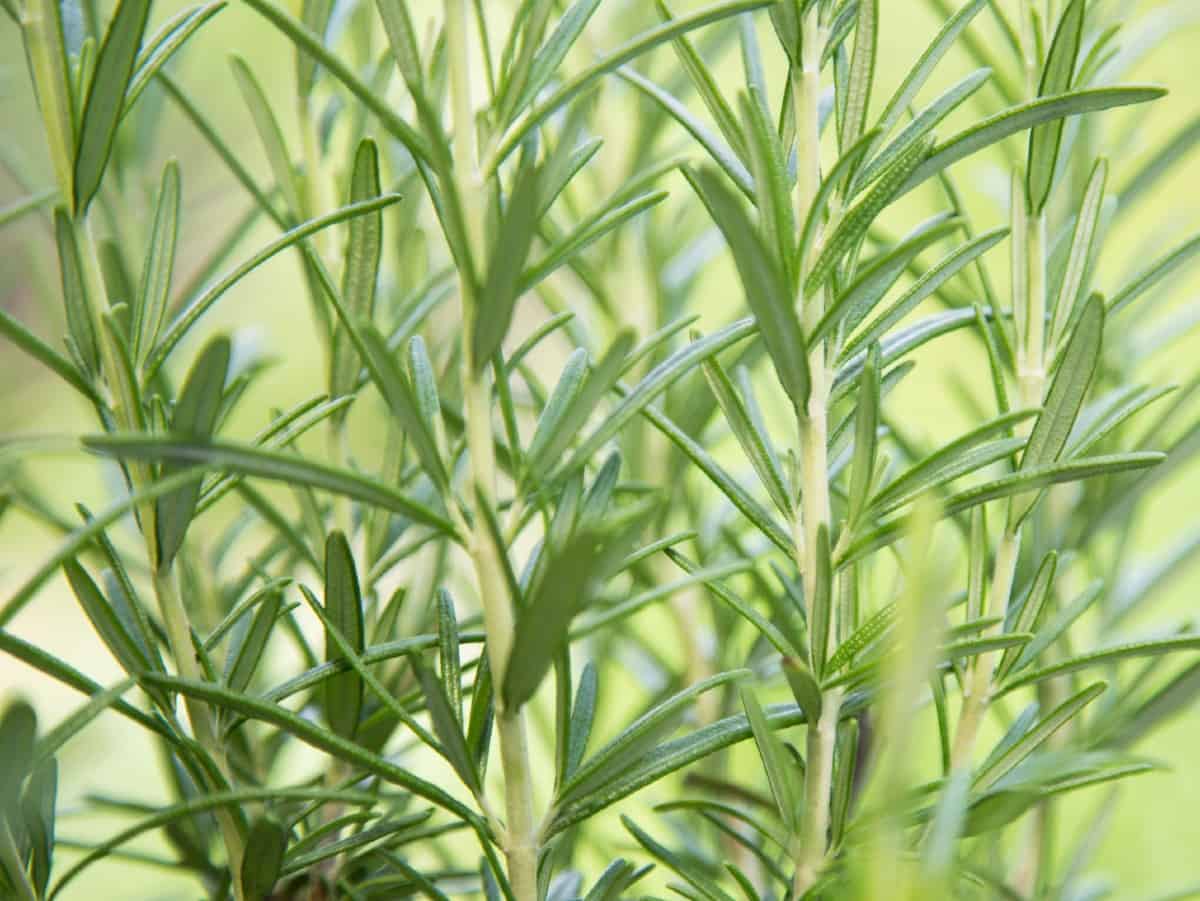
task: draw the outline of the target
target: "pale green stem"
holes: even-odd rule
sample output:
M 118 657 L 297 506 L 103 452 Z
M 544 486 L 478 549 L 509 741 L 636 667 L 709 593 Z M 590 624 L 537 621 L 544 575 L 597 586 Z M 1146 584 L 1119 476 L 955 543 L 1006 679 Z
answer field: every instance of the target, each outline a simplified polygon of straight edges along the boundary
M 805 808 L 793 881 L 793 899 L 800 899 L 815 885 L 823 870 L 827 853 L 827 835 L 829 826 L 834 756 L 843 695 L 842 689 L 833 689 L 823 694 L 821 714 L 817 724 L 809 726 L 807 743 Z
M 75 136 L 70 74 L 59 64 L 61 35 L 58 31 L 59 15 L 56 10 L 58 0 L 27 0 L 20 8 L 20 22 L 33 82 L 42 116 L 48 146 L 62 200 L 69 205 L 73 193 Z
M 96 332 L 105 378 L 113 398 L 114 418 L 123 429 L 134 429 L 137 423 L 133 409 L 136 399 L 118 362 L 113 342 L 101 314 L 109 305 L 92 233 L 87 220 L 75 219 L 74 225 L 89 310 Z M 153 583 L 176 667 L 184 678 L 203 680 L 191 640 L 188 616 L 180 598 L 173 572 L 155 572 Z M 214 728 L 208 706 L 191 700 L 185 702 L 193 732 L 198 742 L 212 756 L 228 780 L 230 775 L 222 746 Z M 213 812 L 222 831 L 236 898 L 241 901 L 240 869 L 244 850 L 242 835 L 231 813 L 222 809 Z M 156 508 L 152 502 L 138 508 L 139 520 L 151 566 L 157 568 L 158 555 Z M 153 482 L 153 474 L 148 464 L 131 461 L 127 464 L 134 490 Z
M 172 571 L 155 573 L 153 581 L 168 641 L 179 676 L 201 682 L 204 678 L 192 643 L 187 613 L 178 590 L 176 577 Z M 185 698 L 185 706 L 196 740 L 211 756 L 226 779 L 231 780 L 228 763 L 208 705 L 193 699 Z M 240 876 L 244 851 L 244 841 L 236 821 L 231 812 L 224 808 L 216 808 L 214 812 L 226 849 L 232 884 L 236 898 L 240 901 L 244 898 Z M 148 545 L 153 545 L 153 539 L 147 538 Z
M 1013 223 L 1013 310 L 1018 333 L 1017 374 L 1022 404 L 1029 407 L 1040 406 L 1043 401 L 1046 378 L 1045 319 L 1047 304 L 1046 262 L 1046 215 L 1029 212 L 1023 190 L 1019 186 L 1024 179 L 1014 178 L 1012 219 Z M 957 770 L 971 765 L 979 732 L 989 704 L 998 651 L 977 656 L 968 666 L 964 682 L 962 709 L 952 752 L 952 768 Z M 991 592 L 984 606 L 984 614 L 1004 616 L 1010 603 L 1021 544 L 1021 530 L 1006 528 L 996 552 Z M 1020 17 L 1022 53 L 1027 95 L 1032 99 L 1038 93 L 1039 71 L 1031 11 L 1036 0 L 1024 0 Z
M 522 709 L 505 709 L 502 688 L 514 639 L 514 617 L 497 549 L 488 534 L 483 516 L 477 511 L 469 548 L 477 579 L 495 691 L 496 719 L 504 779 L 506 814 L 504 844 L 509 882 L 517 901 L 535 901 L 537 894 L 537 862 L 539 843 L 533 809 L 533 785 Z M 478 166 L 467 29 L 469 6 L 467 0 L 445 0 L 446 32 L 454 128 L 454 175 L 459 186 L 472 260 L 486 260 L 483 201 L 485 193 Z M 473 319 L 476 314 L 475 273 L 459 270 L 463 323 L 463 372 L 467 441 L 473 480 L 472 503 L 478 491 L 479 503 L 494 505 L 497 475 L 486 367 L 472 357 Z
M 1021 357 L 1021 368 L 1018 374 L 1023 406 L 1035 407 L 1042 404 L 1046 377 L 1045 342 L 1045 322 L 1047 299 L 1046 274 L 1046 218 L 1044 214 L 1028 215 L 1025 230 L 1026 247 L 1024 256 L 1028 274 L 1026 283 L 1027 293 L 1025 312 L 1026 316 Z
M 991 686 L 999 652 L 988 652 L 977 657 L 968 669 L 964 682 L 962 710 L 955 737 L 951 760 L 952 769 L 957 770 L 970 766 L 981 726 L 990 700 Z M 994 566 L 992 587 L 984 606 L 983 615 L 1005 616 L 1010 602 L 1021 538 L 1019 529 L 1012 531 L 1006 529 L 998 547 Z
M 792 528 L 806 600 L 817 596 L 819 532 L 823 526 L 829 534 L 831 521 L 828 475 L 828 372 L 824 344 L 818 344 L 809 350 L 811 389 L 806 408 L 797 410 L 801 458 L 802 501 Z M 826 864 L 834 753 L 842 696 L 840 688 L 823 693 L 821 715 L 817 723 L 810 723 L 807 728 L 806 785 L 805 803 L 795 854 L 793 897 L 800 898 L 816 884 Z M 802 23 L 803 44 L 800 71 L 793 74 L 796 129 L 798 144 L 796 202 L 798 223 L 805 221 L 819 191 L 821 179 L 819 115 L 821 53 L 826 39 L 817 4 L 813 6 Z M 809 331 L 823 313 L 823 295 L 799 298 L 802 320 Z M 827 645 L 828 636 L 809 635 L 811 645 Z M 802 282 L 812 261 L 801 260 Z

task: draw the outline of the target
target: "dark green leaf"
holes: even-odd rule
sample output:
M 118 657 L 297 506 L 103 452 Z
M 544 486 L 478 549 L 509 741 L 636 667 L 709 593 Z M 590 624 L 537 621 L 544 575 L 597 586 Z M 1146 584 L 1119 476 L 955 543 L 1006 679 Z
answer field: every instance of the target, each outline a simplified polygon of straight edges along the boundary
M 175 407 L 170 426 L 171 435 L 178 440 L 202 442 L 210 438 L 216 425 L 231 355 L 231 343 L 225 336 L 219 336 L 208 343 L 198 356 L 188 376 Z M 201 487 L 198 480 L 159 500 L 156 506 L 157 551 L 157 566 L 161 572 L 167 571 L 182 545 L 186 532 L 195 513 Z M 169 463 L 163 467 L 162 475 L 166 477 L 185 469 L 186 465 Z
M 1086 4 L 1085 0 L 1070 0 L 1062 13 L 1043 68 L 1037 96 L 1044 97 L 1065 94 L 1070 90 L 1082 39 Z M 1034 127 L 1030 132 L 1026 180 L 1028 210 L 1036 215 L 1041 213 L 1049 196 L 1053 184 L 1065 123 L 1061 119 Z
M 1131 86 L 1080 90 L 1057 96 L 1045 97 L 1007 109 L 967 128 L 936 146 L 926 159 L 913 171 L 897 194 L 904 194 L 961 160 L 1008 137 L 1043 123 L 1096 111 L 1155 100 L 1165 95 L 1165 89 L 1149 86 Z
M 341 301 L 349 317 L 356 321 L 371 322 L 374 315 L 376 288 L 382 249 L 383 218 L 380 210 L 356 218 L 349 223 L 341 289 Z M 359 145 L 354 158 L 347 201 L 350 205 L 376 198 L 380 195 L 380 182 L 378 152 L 372 139 L 364 139 Z M 356 384 L 360 365 L 350 339 L 343 326 L 335 332 L 331 353 L 330 372 L 330 394 L 335 397 L 350 393 Z
M 270 588 L 264 595 L 247 627 L 233 642 L 227 660 L 225 683 L 234 691 L 243 691 L 249 687 L 252 678 L 262 658 L 282 605 L 282 591 Z
M 756 236 L 757 232 L 739 201 L 714 172 L 707 170 L 695 172 L 685 169 L 685 174 L 725 237 L 733 256 L 747 301 L 758 323 L 760 334 L 772 359 L 777 376 L 796 409 L 805 409 L 810 388 L 806 343 L 796 312 L 794 300 L 778 261 Z
M 353 557 L 345 536 L 339 530 L 329 534 L 325 549 L 325 586 L 324 609 L 331 622 L 355 652 L 361 655 L 364 645 L 364 628 L 362 599 Z M 358 727 L 363 698 L 363 681 L 357 672 L 346 672 L 329 679 L 325 685 L 323 698 L 325 718 L 334 733 L 343 738 L 353 739 Z M 327 635 L 325 655 L 327 662 L 339 660 L 344 656 L 335 642 Z
M 390 486 L 352 471 L 311 462 L 295 455 L 223 442 L 193 443 L 158 438 L 129 435 L 98 436 L 86 437 L 85 445 L 97 452 L 117 457 L 190 463 L 211 469 L 303 485 L 341 495 L 406 516 L 417 522 L 449 535 L 455 535 L 454 526 L 439 513 L 397 492 Z
M 270 897 L 280 874 L 289 838 L 289 832 L 280 822 L 270 815 L 262 815 L 253 820 L 247 835 L 240 875 L 242 891 L 245 898 L 261 901 Z
M 499 349 L 511 322 L 516 303 L 521 293 L 521 278 L 537 226 L 536 216 L 539 191 L 539 173 L 535 164 L 535 150 L 528 149 L 523 152 L 512 190 L 507 200 L 497 235 L 492 244 L 476 307 L 469 312 L 472 317 L 472 365 L 477 373 L 490 362 L 494 353 Z
M 85 262 L 81 256 L 74 226 L 66 212 L 56 208 L 54 216 L 55 231 L 59 260 L 62 290 L 68 332 L 86 375 L 97 375 L 100 371 L 100 352 L 93 311 L 104 299 L 89 296 L 89 283 L 85 278 Z
M 120 0 L 98 52 L 95 67 L 83 105 L 78 144 L 75 156 L 73 208 L 77 214 L 85 213 L 100 184 L 111 152 L 125 99 L 149 15 L 150 0 Z
M 541 574 L 529 592 L 526 604 L 517 614 L 515 638 L 502 682 L 504 705 L 507 710 L 516 711 L 533 696 L 556 656 L 565 645 L 571 621 L 587 600 L 600 550 L 598 534 L 586 528 L 571 537 L 559 548 L 544 548 L 542 553 L 549 555 Z

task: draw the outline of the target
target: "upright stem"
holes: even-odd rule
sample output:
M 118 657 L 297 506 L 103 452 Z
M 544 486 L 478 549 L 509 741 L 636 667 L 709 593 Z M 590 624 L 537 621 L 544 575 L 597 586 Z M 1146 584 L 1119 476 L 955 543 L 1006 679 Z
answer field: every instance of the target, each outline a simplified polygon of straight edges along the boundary
M 131 430 L 137 426 L 135 406 L 137 399 L 117 359 L 112 337 L 104 324 L 102 315 L 109 305 L 92 233 L 85 217 L 74 221 L 76 240 L 79 250 L 89 311 L 95 327 L 105 379 L 109 387 L 114 417 L 120 427 Z M 157 537 L 156 509 L 152 502 L 138 508 L 139 524 L 144 537 L 148 560 L 155 571 L 153 584 L 176 668 L 182 677 L 194 680 L 203 680 L 191 639 L 189 620 L 171 570 L 157 572 L 159 552 Z M 197 741 L 215 761 L 227 780 L 229 775 L 224 749 L 215 730 L 208 705 L 188 699 L 185 704 L 194 735 Z M 243 837 L 233 816 L 227 809 L 217 809 L 214 813 L 223 836 L 235 897 L 242 901 L 240 873 L 244 849 Z M 147 464 L 131 461 L 127 466 L 135 490 L 151 482 L 154 475 Z
M 970 766 L 978 736 L 990 698 L 991 684 L 997 662 L 997 652 L 990 652 L 978 656 L 967 671 L 963 690 L 962 711 L 955 736 L 951 759 L 952 769 L 956 771 Z M 1011 596 L 1021 538 L 1019 530 L 1011 531 L 1006 529 L 998 547 L 994 567 L 992 587 L 984 606 L 983 615 L 1005 615 Z
M 818 534 L 823 526 L 828 534 L 831 524 L 828 469 L 828 374 L 825 347 L 820 343 L 809 349 L 811 389 L 807 406 L 797 410 L 801 458 L 802 499 L 793 526 L 796 555 L 808 603 L 818 596 L 819 550 Z M 807 728 L 806 786 L 805 803 L 796 852 L 793 897 L 799 899 L 817 883 L 826 862 L 834 752 L 842 697 L 840 688 L 823 693 L 821 718 Z M 796 196 L 797 221 L 804 222 L 817 197 L 821 182 L 819 113 L 821 53 L 826 40 L 817 3 L 812 6 L 802 22 L 802 57 L 800 71 L 794 74 L 795 117 L 798 146 L 798 166 Z M 823 294 L 799 298 L 802 320 L 809 331 L 823 313 Z M 828 646 L 828 636 L 809 635 L 812 646 Z M 801 260 L 802 283 L 812 260 Z
M 187 614 L 178 591 L 174 572 L 155 573 L 153 581 L 168 641 L 177 670 L 183 678 L 198 681 L 204 679 L 192 643 Z M 227 759 L 208 706 L 197 700 L 185 697 L 185 706 L 196 740 L 212 757 L 228 782 L 230 774 Z M 240 874 L 244 855 L 244 842 L 239 828 L 231 812 L 224 808 L 217 808 L 214 812 L 225 845 L 233 890 L 238 901 L 243 898 Z
M 1019 174 L 1015 178 L 1012 198 L 1013 246 L 1013 293 L 1012 304 L 1017 330 L 1017 376 L 1022 404 L 1028 407 L 1040 406 L 1044 398 L 1046 374 L 1045 319 L 1047 304 L 1046 255 L 1046 219 L 1044 214 L 1029 209 L 1025 191 L 1018 187 L 1023 181 Z M 976 657 L 967 668 L 963 689 L 962 710 L 953 745 L 951 763 L 954 770 L 970 767 L 981 726 L 989 703 L 998 651 Z M 984 604 L 984 614 L 1005 616 L 1011 599 L 1021 543 L 1021 529 L 1005 528 L 996 552 L 991 592 Z M 1026 92 L 1030 100 L 1037 96 L 1040 68 L 1031 13 L 1037 0 L 1023 0 L 1020 17 L 1020 33 Z
M 497 549 L 487 532 L 484 518 L 477 509 L 469 548 L 480 592 L 489 661 L 493 674 L 498 734 L 505 787 L 506 814 L 504 844 L 510 886 L 517 901 L 536 901 L 538 841 L 533 809 L 533 788 L 523 711 L 506 708 L 501 692 L 514 638 L 514 617 Z M 449 71 L 454 123 L 454 177 L 460 189 L 471 259 L 478 263 L 486 258 L 483 200 L 485 193 L 478 166 L 467 27 L 469 8 L 468 0 L 446 0 L 446 33 L 450 59 Z M 459 276 L 463 323 L 463 372 L 467 441 L 475 492 L 471 494 L 478 504 L 495 505 L 497 471 L 492 431 L 490 393 L 486 378 L 486 366 L 473 359 L 473 322 L 477 314 L 476 274 L 460 267 Z

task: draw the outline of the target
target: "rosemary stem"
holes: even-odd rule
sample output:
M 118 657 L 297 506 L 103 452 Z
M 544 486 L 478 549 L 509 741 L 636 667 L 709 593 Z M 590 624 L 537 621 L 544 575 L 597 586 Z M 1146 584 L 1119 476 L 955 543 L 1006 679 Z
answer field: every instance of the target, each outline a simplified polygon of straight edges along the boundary
M 489 659 L 494 678 L 497 729 L 504 781 L 506 814 L 504 845 L 510 887 L 518 901 L 536 901 L 538 839 L 533 810 L 533 785 L 523 711 L 504 707 L 502 688 L 514 639 L 514 619 L 498 551 L 488 535 L 484 517 L 477 509 L 470 541 L 470 551 L 480 594 Z M 467 28 L 469 0 L 446 0 L 446 30 L 454 128 L 454 176 L 463 189 L 461 195 L 471 259 L 477 263 L 485 259 L 484 210 L 481 204 L 485 193 L 478 165 Z M 487 367 L 474 359 L 472 322 L 476 314 L 476 273 L 460 266 L 459 280 L 463 319 L 463 372 L 467 441 L 474 485 L 473 504 L 495 505 L 497 471 L 491 423 L 490 391 L 486 379 Z
M 804 586 L 806 603 L 811 605 L 818 594 L 820 544 L 818 537 L 822 527 L 829 533 L 831 522 L 828 470 L 828 378 L 825 348 L 821 343 L 809 349 L 810 393 L 806 407 L 797 410 L 801 456 L 802 503 L 793 527 L 797 558 Z M 800 898 L 815 885 L 826 862 L 834 751 L 841 704 L 841 689 L 823 692 L 821 716 L 807 727 L 806 794 L 795 861 L 793 897 Z M 796 194 L 797 221 L 804 222 L 818 195 L 821 181 L 819 112 L 821 55 L 825 36 L 818 5 L 814 4 L 802 22 L 802 61 L 794 88 L 798 153 L 798 170 Z M 802 320 L 809 330 L 823 313 L 822 295 L 800 298 Z M 813 649 L 828 647 L 828 636 L 812 634 L 809 641 Z M 812 261 L 801 260 L 802 282 Z M 813 665 L 819 677 L 822 663 L 814 653 Z M 822 619 L 827 630 L 830 616 Z M 810 628 L 815 622 L 810 610 Z

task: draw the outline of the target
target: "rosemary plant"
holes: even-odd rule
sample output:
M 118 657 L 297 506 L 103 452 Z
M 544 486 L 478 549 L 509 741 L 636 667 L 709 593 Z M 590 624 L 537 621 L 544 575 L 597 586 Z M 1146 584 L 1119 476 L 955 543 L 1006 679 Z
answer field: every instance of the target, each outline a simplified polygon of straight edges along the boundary
M 81 424 L 71 436 L 9 435 L 0 451 L 0 527 L 49 529 L 58 543 L 0 592 L 0 652 L 82 695 L 77 709 L 48 728 L 16 690 L 0 714 L 0 895 L 25 900 L 94 896 L 117 868 L 166 867 L 215 899 L 452 898 L 609 901 L 667 893 L 693 899 L 1097 898 L 1095 849 L 1117 798 L 1106 786 L 1157 769 L 1148 738 L 1200 694 L 1200 637 L 1190 619 L 1130 630 L 1200 548 L 1195 529 L 1170 548 L 1144 547 L 1135 529 L 1163 487 L 1200 449 L 1185 390 L 1138 381 L 1179 335 L 1173 277 L 1200 252 L 1200 238 L 1174 239 L 1123 274 L 1106 251 L 1131 241 L 1126 219 L 1200 139 L 1192 121 L 1145 160 L 1122 134 L 1165 90 L 1129 82 L 1129 70 L 1170 32 L 1171 6 L 1143 27 L 1124 0 L 734 0 L 674 9 L 671 1 L 211 0 L 166 18 L 150 0 L 2 0 L 4 26 L 22 46 L 43 133 L 15 134 L 3 162 L 27 192 L 0 212 L 0 224 L 56 258 L 57 278 L 37 286 L 66 332 L 49 340 L 0 309 L 8 373 L 30 364 Z M 102 716 L 155 748 L 162 762 L 162 803 L 96 794 L 89 806 L 128 821 L 100 835 L 57 822 L 59 757 Z M 249 274 L 286 275 L 322 352 L 321 366 L 293 365 L 309 399 L 283 410 L 270 390 L 270 362 L 211 324 L 216 306 L 257 323 Z M 238 141 L 178 69 L 217 19 L 235 16 L 295 49 L 285 83 L 263 82 L 267 59 L 232 55 L 217 76 L 254 128 Z M 24 626 L 62 591 L 125 675 L 107 686 L 67 647 L 23 638 Z M 61 454 L 82 454 L 109 477 L 106 505 L 93 511 L 38 475 Z M 195 214 L 183 187 L 207 156 L 223 167 L 222 202 L 244 208 L 232 221 Z M 917 362 L 942 373 L 943 422 L 915 423 L 904 401 Z M 897 67 L 890 16 L 933 22 L 924 51 Z M 1063 797 L 1079 791 L 1099 808 L 1082 830 L 1064 824 Z M 966 190 L 963 173 L 1003 172 L 1010 192 Z

